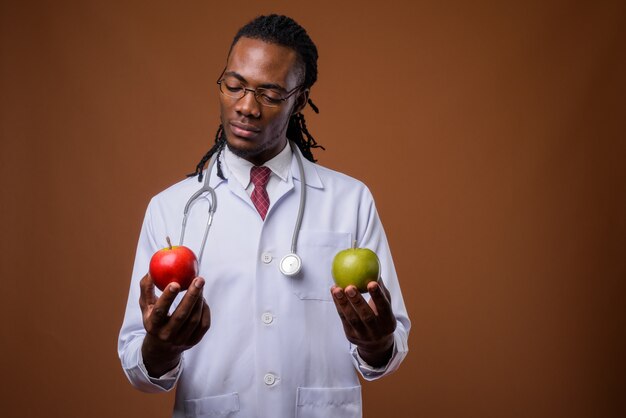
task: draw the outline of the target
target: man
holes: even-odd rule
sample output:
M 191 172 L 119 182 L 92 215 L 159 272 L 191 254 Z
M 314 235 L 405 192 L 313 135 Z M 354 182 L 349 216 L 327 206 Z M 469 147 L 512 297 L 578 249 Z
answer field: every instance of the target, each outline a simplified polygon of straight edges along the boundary
M 385 236 L 369 190 L 358 181 L 314 164 L 311 149 L 318 146 L 308 132 L 301 111 L 309 103 L 310 89 L 317 77 L 317 49 L 303 28 L 287 16 L 261 16 L 244 26 L 233 40 L 226 67 L 218 80 L 221 120 L 215 145 L 199 163 L 196 173 L 200 182 L 208 174 L 218 205 L 202 257 L 199 275 L 185 294 L 173 283 L 158 295 L 146 270 L 152 254 L 165 245 L 165 236 L 180 237 L 184 205 L 202 185 L 190 177 L 154 197 L 147 210 L 139 241 L 126 313 L 119 340 L 119 353 L 123 368 L 132 384 L 145 392 L 163 392 L 176 387 L 175 417 L 241 416 L 246 417 L 361 417 L 361 395 L 356 370 L 368 381 L 395 371 L 407 352 L 409 321 Z M 380 258 L 382 280 L 370 283 L 365 298 L 351 285 L 344 289 L 333 286 L 329 271 L 334 255 L 355 242 L 376 252 Z M 198 252 L 207 222 L 207 203 L 202 200 L 191 207 L 184 243 Z M 303 209 L 296 250 L 302 261 L 302 270 L 294 276 L 283 275 L 279 267 L 282 256 L 290 252 L 294 225 Z M 211 173 L 203 172 L 203 168 L 210 157 L 218 159 Z M 303 188 L 307 188 L 304 207 L 299 206 Z M 301 157 L 303 172 L 301 176 L 297 157 Z

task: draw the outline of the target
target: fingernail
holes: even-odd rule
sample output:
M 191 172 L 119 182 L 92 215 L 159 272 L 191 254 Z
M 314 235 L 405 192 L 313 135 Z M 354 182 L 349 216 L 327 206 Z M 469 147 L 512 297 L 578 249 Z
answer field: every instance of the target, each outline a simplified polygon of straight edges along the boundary
M 343 299 L 344 295 L 342 290 L 335 292 L 334 294 L 337 299 Z
M 179 285 L 175 284 L 170 284 L 169 287 L 170 292 L 175 293 L 177 293 L 180 289 Z
M 200 278 L 198 278 L 197 280 L 196 278 L 195 284 L 194 284 L 196 288 L 202 288 L 204 285 L 204 279 Z
M 346 292 L 349 297 L 353 297 L 356 296 L 356 292 L 354 288 L 355 287 L 349 287 L 346 291 Z

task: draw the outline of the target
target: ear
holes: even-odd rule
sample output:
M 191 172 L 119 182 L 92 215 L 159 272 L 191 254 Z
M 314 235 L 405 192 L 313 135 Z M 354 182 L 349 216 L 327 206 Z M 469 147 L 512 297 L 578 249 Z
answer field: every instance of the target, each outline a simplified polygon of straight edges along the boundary
M 292 111 L 292 115 L 296 114 L 302 111 L 308 102 L 310 91 L 308 88 L 299 92 L 296 96 L 296 98 L 294 106 Z

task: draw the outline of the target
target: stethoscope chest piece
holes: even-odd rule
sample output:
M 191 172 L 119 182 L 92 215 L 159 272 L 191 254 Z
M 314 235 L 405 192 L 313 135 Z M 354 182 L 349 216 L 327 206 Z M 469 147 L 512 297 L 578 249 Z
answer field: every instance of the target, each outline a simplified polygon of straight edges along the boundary
M 281 259 L 279 267 L 282 273 L 287 276 L 293 276 L 299 273 L 301 269 L 302 263 L 301 259 L 296 253 L 291 253 L 286 255 Z

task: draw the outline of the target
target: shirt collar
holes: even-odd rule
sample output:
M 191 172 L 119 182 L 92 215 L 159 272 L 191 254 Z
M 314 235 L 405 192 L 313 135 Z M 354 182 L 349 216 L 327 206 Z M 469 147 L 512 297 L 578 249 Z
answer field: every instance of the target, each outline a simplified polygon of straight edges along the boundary
M 223 162 L 227 168 L 228 172 L 233 175 L 236 180 L 242 185 L 244 189 L 247 189 L 250 183 L 250 170 L 253 164 L 245 159 L 240 157 L 235 154 L 226 146 L 223 152 Z M 285 146 L 281 152 L 274 157 L 263 164 L 269 168 L 277 176 L 283 181 L 287 181 L 289 174 L 293 154 L 290 146 Z
M 325 189 L 317 170 L 324 170 L 323 167 L 311 162 L 305 158 L 296 146 L 296 152 L 298 152 L 303 162 L 303 166 L 306 178 L 306 182 L 307 186 L 319 189 Z M 222 170 L 225 178 L 229 178 L 233 175 L 231 169 L 227 166 L 225 154 L 232 153 L 226 146 L 219 156 L 221 162 Z M 217 164 L 214 164 L 210 174 L 210 187 L 217 188 L 224 180 L 217 176 Z M 292 177 L 300 181 L 299 167 L 296 158 L 290 158 L 291 172 Z M 236 180 L 242 184 L 249 184 L 249 172 L 252 164 L 242 159 L 248 164 L 245 169 L 246 174 L 242 181 Z M 289 155 L 293 157 L 293 152 L 289 146 L 284 148 L 289 149 Z M 287 170 L 287 180 L 289 183 L 289 170 Z M 205 169 L 205 175 L 209 174 Z M 286 151 L 284 149 L 281 154 Z

